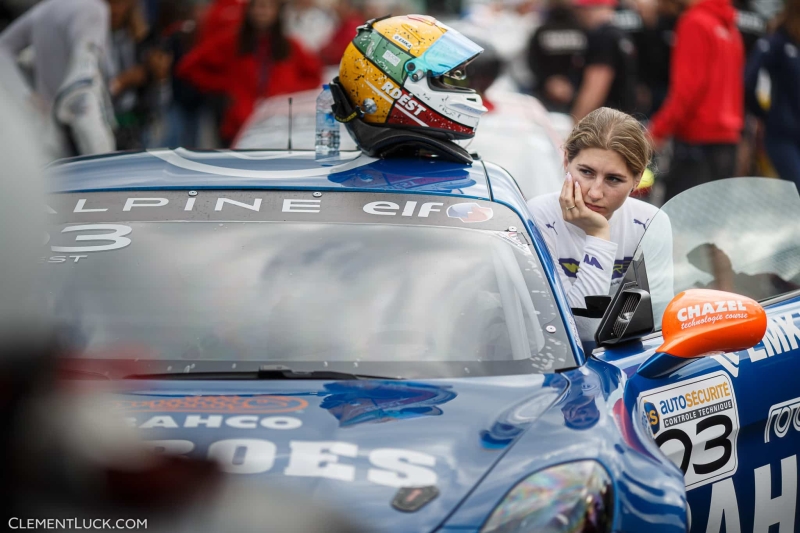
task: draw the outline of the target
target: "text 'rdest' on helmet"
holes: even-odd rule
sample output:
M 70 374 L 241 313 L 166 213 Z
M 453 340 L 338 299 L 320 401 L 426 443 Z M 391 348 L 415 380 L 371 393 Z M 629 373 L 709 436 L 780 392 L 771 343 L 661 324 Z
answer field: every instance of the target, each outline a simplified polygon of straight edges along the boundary
M 428 16 L 420 15 L 408 15 L 372 20 L 360 27 L 355 39 L 348 45 L 340 64 L 339 76 L 334 84 L 348 101 L 342 107 L 347 107 L 351 115 L 343 118 L 339 112 L 336 116 L 345 123 L 357 119 L 369 126 L 405 131 L 407 135 L 418 133 L 430 138 L 446 141 L 473 138 L 481 115 L 487 111 L 479 94 L 472 89 L 455 85 L 465 77 L 467 64 L 484 50 L 460 33 Z M 369 151 L 370 146 L 365 147 L 356 137 L 356 142 Z

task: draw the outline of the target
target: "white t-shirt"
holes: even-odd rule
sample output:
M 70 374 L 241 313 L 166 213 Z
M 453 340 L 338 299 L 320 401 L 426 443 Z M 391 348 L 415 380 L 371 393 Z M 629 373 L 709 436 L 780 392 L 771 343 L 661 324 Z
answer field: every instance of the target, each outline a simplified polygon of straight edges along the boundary
M 610 241 L 586 235 L 584 231 L 573 224 L 564 221 L 559 201 L 560 191 L 531 199 L 527 202 L 536 224 L 543 236 L 554 260 L 571 308 L 586 308 L 584 296 L 613 294 L 629 265 L 643 234 L 659 210 L 655 206 L 629 197 L 609 220 L 610 230 Z M 646 254 L 651 293 L 655 290 L 661 293 L 671 289 L 672 269 L 672 240 L 667 217 L 663 215 L 658 220 L 664 219 L 658 240 L 662 243 L 653 260 Z

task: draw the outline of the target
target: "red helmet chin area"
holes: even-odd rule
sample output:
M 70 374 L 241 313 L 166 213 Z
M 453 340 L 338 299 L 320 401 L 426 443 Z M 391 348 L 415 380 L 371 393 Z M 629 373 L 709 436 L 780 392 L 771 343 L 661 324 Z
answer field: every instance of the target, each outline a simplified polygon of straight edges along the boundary
M 403 94 L 396 99 L 387 119 L 387 125 L 392 125 L 423 128 L 419 131 L 424 131 L 425 128 L 432 128 L 440 130 L 446 130 L 452 133 L 454 138 L 468 138 L 474 136 L 475 129 L 457 122 L 421 104 L 413 95 L 403 88 L 398 88 Z

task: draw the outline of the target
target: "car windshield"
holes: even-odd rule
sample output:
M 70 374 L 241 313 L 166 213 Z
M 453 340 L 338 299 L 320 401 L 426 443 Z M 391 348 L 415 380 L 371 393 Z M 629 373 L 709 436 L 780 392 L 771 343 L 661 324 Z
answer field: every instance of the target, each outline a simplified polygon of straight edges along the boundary
M 705 288 L 726 291 L 744 295 L 759 301 L 766 301 L 800 289 L 800 232 L 797 227 L 800 216 L 800 196 L 793 182 L 769 178 L 732 178 L 703 184 L 688 190 L 668 201 L 650 223 L 637 252 L 644 255 L 656 329 L 660 329 L 663 310 L 674 295 L 689 288 Z
M 50 304 L 58 319 L 68 326 L 87 359 L 134 359 L 164 364 L 147 366 L 149 371 L 258 369 L 260 364 L 280 363 L 299 371 L 326 370 L 392 377 L 444 377 L 548 372 L 576 365 L 558 309 L 537 258 L 520 232 L 461 228 L 461 218 L 477 217 L 461 204 L 446 210 L 455 227 L 401 223 L 400 216 L 391 223 L 381 223 L 393 202 L 373 202 L 366 204 L 381 222 L 308 220 L 253 220 L 249 209 L 225 203 L 223 211 L 245 213 L 244 220 L 208 220 L 215 204 L 212 198 L 208 213 L 196 213 L 197 219 L 175 221 L 170 214 L 132 221 L 101 213 L 111 224 L 61 224 L 51 227 L 50 256 L 45 258 Z M 83 194 L 82 212 L 115 200 L 97 200 Z M 141 199 L 140 212 L 157 210 L 157 198 Z M 491 203 L 497 223 L 501 210 L 511 211 Z

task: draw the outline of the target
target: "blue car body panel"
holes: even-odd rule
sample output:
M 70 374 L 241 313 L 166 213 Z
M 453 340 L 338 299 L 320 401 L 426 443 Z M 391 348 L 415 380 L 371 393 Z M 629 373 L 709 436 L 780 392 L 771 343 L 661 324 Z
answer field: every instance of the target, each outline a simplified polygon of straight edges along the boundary
M 533 405 L 530 419 L 515 421 L 512 432 L 521 433 L 536 422 L 537 414 L 563 394 L 568 380 L 559 377 L 546 383 L 541 376 L 530 375 L 513 378 L 485 378 L 415 382 L 377 381 L 273 381 L 264 383 L 184 382 L 143 382 L 141 391 L 121 397 L 117 407 L 140 429 L 142 436 L 162 446 L 176 446 L 166 441 L 191 441 L 191 454 L 216 456 L 232 473 L 265 474 L 273 482 L 310 500 L 333 499 L 337 506 L 377 531 L 433 531 L 506 452 L 513 437 L 498 445 L 488 436 L 496 426 L 509 424 L 508 406 Z M 416 513 L 403 513 L 389 506 L 399 488 L 372 481 L 384 470 L 373 455 L 387 449 L 422 454 L 432 462 L 410 459 L 435 474 L 440 495 Z M 338 442 L 357 447 L 357 454 L 346 456 L 341 449 L 336 463 L 340 472 L 317 473 L 292 466 L 291 459 L 299 442 Z M 219 416 L 219 427 L 187 427 L 198 416 L 207 421 Z M 275 457 L 271 465 L 250 459 L 263 448 Z M 220 446 L 239 448 L 239 458 L 215 452 Z M 228 404 L 238 406 L 231 415 L 219 414 Z
M 331 499 L 344 511 L 383 531 L 477 532 L 516 483 L 539 470 L 570 461 L 594 458 L 612 475 L 615 500 L 614 531 L 679 533 L 690 531 L 797 531 L 797 452 L 800 448 L 800 398 L 796 377 L 800 368 L 800 297 L 765 306 L 771 325 L 763 343 L 749 350 L 699 359 L 660 379 L 651 381 L 636 373 L 663 341 L 659 335 L 584 355 L 564 291 L 545 244 L 512 177 L 496 165 L 479 161 L 470 166 L 436 161 L 375 160 L 352 152 L 333 160 L 317 161 L 311 153 L 265 153 L 192 152 L 178 150 L 68 160 L 52 167 L 54 192 L 148 189 L 298 189 L 394 192 L 461 196 L 502 203 L 517 213 L 550 282 L 579 367 L 558 374 L 404 382 L 375 380 L 234 382 L 214 381 L 148 381 L 118 400 L 118 410 L 158 447 L 181 453 L 215 457 L 233 473 L 264 475 L 310 499 Z M 396 493 L 388 458 L 415 466 L 422 480 L 435 479 L 439 496 L 416 512 L 403 513 L 390 506 Z M 732 395 L 730 408 L 717 413 L 691 412 L 668 402 L 670 390 L 687 393 L 713 379 L 717 390 Z M 303 446 L 338 442 L 334 457 L 324 464 L 292 463 Z M 687 476 L 666 455 L 683 456 L 677 431 L 695 423 L 694 448 L 687 454 Z M 670 436 L 674 442 L 659 449 L 655 435 Z M 720 431 L 711 428 L 725 416 L 733 417 Z M 663 397 L 664 406 L 646 400 Z
M 769 325 L 764 339 L 752 349 L 698 359 L 659 380 L 648 380 L 635 373 L 636 369 L 652 356 L 662 341 L 661 336 L 654 336 L 641 343 L 633 343 L 598 354 L 598 358 L 621 368 L 631 376 L 624 401 L 635 419 L 645 416 L 637 407 L 637 398 L 658 387 L 682 384 L 722 373 L 728 377 L 732 385 L 738 420 L 730 435 L 731 451 L 736 457 L 736 466 L 719 479 L 687 488 L 687 498 L 690 508 L 692 532 L 745 531 L 800 531 L 800 521 L 796 515 L 798 496 L 797 454 L 800 449 L 800 388 L 796 377 L 800 371 L 800 295 L 774 304 L 765 303 Z M 722 441 L 714 442 L 721 432 L 699 424 L 710 417 L 702 417 L 689 425 L 696 425 L 694 452 L 688 459 L 688 469 L 694 470 L 723 457 L 727 451 Z M 707 460 L 697 458 L 698 448 L 704 455 L 705 449 L 712 450 Z M 675 413 L 688 411 L 675 407 Z M 665 405 L 667 412 L 674 405 Z
M 51 192 L 67 192 L 115 190 L 180 189 L 283 189 L 306 190 L 345 190 L 440 194 L 490 200 L 488 181 L 481 165 L 472 166 L 446 162 L 377 160 L 356 152 L 343 152 L 339 157 L 317 160 L 313 152 L 283 152 L 265 151 L 247 152 L 193 151 L 179 150 L 160 150 L 78 158 L 63 161 L 50 168 L 58 178 L 50 181 Z
M 556 464 L 587 459 L 597 460 L 611 473 L 617 498 L 615 531 L 669 532 L 685 530 L 683 483 L 681 472 L 665 459 L 656 448 L 621 430 L 620 424 L 625 378 L 618 368 L 590 358 L 583 367 L 554 376 L 546 376 L 545 380 L 566 378 L 571 383 L 568 391 L 558 402 L 537 420 L 532 430 L 521 436 L 509 451 L 470 497 L 448 521 L 447 526 L 479 527 L 512 486 L 532 473 Z M 663 474 L 659 476 L 650 475 L 655 469 Z
M 579 340 L 574 320 L 567 301 L 564 289 L 554 263 L 551 259 L 545 242 L 534 222 L 521 191 L 513 177 L 498 165 L 488 162 L 484 163 L 491 187 L 493 201 L 507 206 L 517 213 L 524 222 L 526 231 L 532 239 L 535 250 L 544 268 L 548 280 L 556 295 L 556 300 L 564 322 L 564 327 L 569 329 L 574 333 L 570 337 L 571 344 L 578 361 L 583 362 L 585 358 L 584 350 Z

